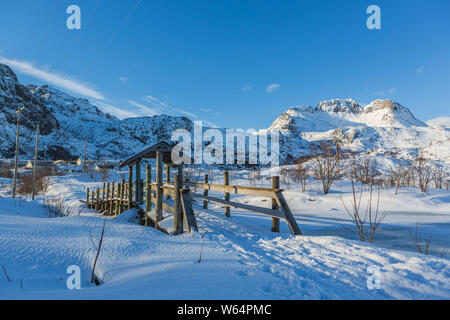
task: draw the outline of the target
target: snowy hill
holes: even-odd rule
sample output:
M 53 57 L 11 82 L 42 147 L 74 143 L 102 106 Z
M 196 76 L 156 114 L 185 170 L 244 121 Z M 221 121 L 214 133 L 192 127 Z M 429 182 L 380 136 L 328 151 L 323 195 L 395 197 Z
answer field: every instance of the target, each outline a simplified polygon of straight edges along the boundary
M 450 129 L 442 127 L 430 127 L 425 123 L 415 118 L 408 108 L 389 100 L 375 100 L 364 108 L 351 99 L 343 100 L 339 99 L 320 102 L 316 107 L 308 106 L 302 106 L 290 108 L 274 121 L 268 130 L 280 130 L 283 135 L 282 140 L 281 152 L 283 160 L 289 161 L 301 156 L 309 155 L 311 149 L 320 142 L 338 140 L 345 151 L 372 153 L 374 155 L 388 155 L 395 158 L 410 159 L 416 157 L 420 149 L 429 159 L 450 163 L 450 154 L 448 146 L 450 139 Z
M 439 118 L 438 118 L 426 121 L 426 123 L 430 126 L 441 126 L 446 128 L 450 128 L 450 117 L 441 117 Z
M 34 138 L 36 123 L 40 123 L 41 137 L 41 148 L 40 157 L 54 159 L 75 159 L 81 156 L 83 151 L 84 137 L 87 136 L 87 153 L 90 158 L 122 158 L 127 156 L 131 153 L 140 151 L 143 147 L 156 141 L 170 139 L 170 134 L 174 128 L 180 128 L 191 129 L 192 121 L 184 117 L 174 117 L 163 115 L 120 120 L 102 111 L 87 100 L 73 97 L 57 89 L 47 86 L 21 85 L 13 71 L 8 66 L 0 64 L 0 124 L 3 129 L 3 133 L 0 143 L 0 157 L 9 158 L 13 157 L 16 125 L 16 111 L 19 106 L 25 106 L 21 119 L 21 135 L 20 154 L 25 158 L 31 158 L 34 152 Z

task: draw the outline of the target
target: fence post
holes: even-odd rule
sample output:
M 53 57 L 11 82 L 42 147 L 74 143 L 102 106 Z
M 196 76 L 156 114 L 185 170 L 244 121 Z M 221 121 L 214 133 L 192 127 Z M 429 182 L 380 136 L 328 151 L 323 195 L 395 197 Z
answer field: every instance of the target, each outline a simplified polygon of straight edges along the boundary
M 122 186 L 120 182 L 119 181 L 117 188 L 117 198 L 119 199 L 117 199 L 115 208 L 114 213 L 115 216 L 117 216 L 121 213 L 119 213 L 120 209 L 120 202 L 121 186 Z
M 276 217 L 272 217 L 272 224 L 271 231 L 274 232 L 280 232 L 280 219 Z M 278 176 L 273 176 L 272 179 L 272 188 L 275 189 L 279 189 L 280 187 L 280 177 Z M 278 209 L 278 205 L 276 199 L 274 198 L 272 198 L 272 209 L 276 210 Z
M 155 219 L 155 223 L 157 228 L 158 228 L 158 224 L 162 219 L 162 200 L 163 196 L 162 183 L 162 156 L 161 152 L 157 151 L 156 154 L 156 202 Z
M 203 209 L 208 209 L 208 201 L 204 200 L 203 203 Z M 205 186 L 204 189 L 203 195 L 206 196 L 208 196 L 208 187 Z M 205 174 L 204 179 L 204 183 L 207 184 L 208 184 L 208 180 L 209 180 L 208 174 Z
M 111 186 L 109 182 L 107 183 L 106 196 L 104 204 L 104 211 L 109 212 L 109 208 L 110 192 L 110 186 Z
M 228 186 L 230 182 L 229 181 L 229 173 L 230 172 L 226 171 L 224 173 L 224 185 L 227 186 Z M 225 207 L 225 215 L 226 217 L 230 217 L 230 207 L 226 206 Z M 225 201 L 229 201 L 230 199 L 230 193 L 226 192 L 225 193 Z
M 151 200 L 151 165 L 147 164 L 149 165 L 146 165 L 146 194 L 145 209 L 146 213 L 145 218 L 145 226 L 147 226 L 149 225 L 148 220 L 148 214 L 150 213 L 152 205 Z
M 132 206 L 133 185 L 133 167 L 131 164 L 129 167 L 129 173 L 128 190 L 128 210 L 131 210 Z
M 175 176 L 174 187 L 175 192 L 174 199 L 174 234 L 178 235 L 179 234 L 183 233 L 183 219 L 181 207 L 181 186 L 182 178 L 179 174 Z
M 168 185 L 171 181 L 170 174 L 170 170 L 171 172 L 170 166 L 169 164 L 165 164 L 166 176 L 166 182 Z M 170 199 L 170 194 L 167 194 L 166 197 L 166 199 Z
M 111 195 L 110 193 L 111 197 L 109 210 L 109 214 L 112 215 L 114 211 L 114 204 L 115 188 L 115 182 L 112 182 Z
M 95 208 L 96 206 L 96 211 L 99 211 L 100 207 L 100 202 L 99 204 L 100 196 L 100 190 L 98 187 L 96 191 L 97 193 L 96 205 Z
M 102 200 L 103 200 L 100 205 L 100 211 L 102 212 L 104 209 L 105 204 L 104 199 L 105 201 L 105 194 L 106 184 L 104 181 L 103 185 L 102 194 Z
M 123 201 L 126 188 L 126 184 L 125 179 L 122 179 L 121 189 L 120 192 L 119 209 L 119 214 L 122 214 L 123 210 Z
M 135 166 L 136 164 L 136 184 L 135 197 L 135 201 L 137 204 L 141 204 L 142 203 L 141 194 L 140 189 L 141 191 L 141 165 L 139 160 L 137 160 Z

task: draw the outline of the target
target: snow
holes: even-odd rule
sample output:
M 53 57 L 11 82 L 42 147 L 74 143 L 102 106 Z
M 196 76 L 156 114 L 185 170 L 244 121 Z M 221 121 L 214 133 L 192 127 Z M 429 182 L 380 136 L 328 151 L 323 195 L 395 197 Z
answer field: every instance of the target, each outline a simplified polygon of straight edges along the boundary
M 432 119 L 425 122 L 430 126 L 441 126 L 446 128 L 450 128 L 450 117 L 440 117 L 438 118 Z
M 193 204 L 200 232 L 170 236 L 151 228 L 140 226 L 135 223 L 136 212 L 128 211 L 117 219 L 107 218 L 104 245 L 97 264 L 96 275 L 102 285 L 96 286 L 89 283 L 94 254 L 90 233 L 96 238 L 100 235 L 104 217 L 85 209 L 81 215 L 59 218 L 45 218 L 41 197 L 34 202 L 26 198 L 14 200 L 8 197 L 8 188 L 0 188 L 0 264 L 4 266 L 12 281 L 8 282 L 0 269 L 0 299 L 339 299 L 450 299 L 450 262 L 447 256 L 440 257 L 440 249 L 445 247 L 450 225 L 450 190 L 431 190 L 429 195 L 423 195 L 416 189 L 401 189 L 397 197 L 390 190 L 383 193 L 382 208 L 389 213 L 374 244 L 361 243 L 340 224 L 351 225 L 340 203 L 340 195 L 346 201 L 350 196 L 349 182 L 339 181 L 328 196 L 321 194 L 313 181 L 304 193 L 295 184 L 285 185 L 285 196 L 305 236 L 294 236 L 290 234 L 286 224 L 282 221 L 280 234 L 270 233 L 270 218 L 232 208 L 230 218 L 226 218 L 220 206 L 211 204 L 209 210 L 203 210 L 200 203 Z M 85 188 L 99 186 L 100 182 L 79 174 L 54 178 L 48 195 L 64 195 L 71 206 L 81 206 L 79 199 L 85 199 Z M 417 253 L 406 232 L 419 221 L 424 235 L 433 230 L 432 252 L 428 256 Z M 70 290 L 66 289 L 67 267 L 78 264 L 82 271 L 82 290 Z M 369 291 L 367 284 L 369 266 L 378 266 L 381 272 L 381 289 Z M 270 207 L 270 201 L 260 198 L 232 195 L 233 200 Z M 245 172 L 232 173 L 232 183 L 246 185 Z M 2 179 L 1 184 L 9 183 L 8 179 Z

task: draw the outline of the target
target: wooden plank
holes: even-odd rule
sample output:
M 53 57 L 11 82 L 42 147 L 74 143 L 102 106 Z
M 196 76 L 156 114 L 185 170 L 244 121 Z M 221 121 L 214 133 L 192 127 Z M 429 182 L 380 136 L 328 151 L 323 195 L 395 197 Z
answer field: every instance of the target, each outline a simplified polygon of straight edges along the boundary
M 226 201 L 222 199 L 206 196 L 195 194 L 191 194 L 191 197 L 200 199 L 205 200 L 216 203 L 231 207 L 238 208 L 250 211 L 267 215 L 281 218 L 285 218 L 285 217 L 281 211 L 275 210 L 246 204 L 238 203 L 239 202 Z
M 203 189 L 207 189 L 213 191 L 221 192 L 225 193 L 226 192 L 230 193 L 239 194 L 258 196 L 264 197 L 271 198 L 273 197 L 273 193 L 279 191 L 283 191 L 282 189 L 262 188 L 257 187 L 235 186 L 229 186 L 214 184 L 201 183 L 197 183 L 189 182 L 188 185 L 195 185 Z
M 173 207 L 167 203 L 166 202 L 162 202 L 162 209 L 172 214 L 174 214 L 174 207 Z M 151 201 L 156 207 L 157 202 L 156 198 L 152 198 Z
M 276 200 L 281 209 L 284 213 L 285 214 L 285 218 L 291 231 L 294 235 L 302 235 L 302 233 L 296 222 L 294 217 L 288 206 L 286 201 L 282 193 L 283 192 L 276 192 Z
M 187 229 L 190 234 L 193 230 L 198 231 L 198 229 L 194 213 L 192 206 L 192 201 L 191 194 L 188 192 L 183 191 L 182 193 L 181 191 L 181 202 L 183 210 L 183 214 L 187 228 Z

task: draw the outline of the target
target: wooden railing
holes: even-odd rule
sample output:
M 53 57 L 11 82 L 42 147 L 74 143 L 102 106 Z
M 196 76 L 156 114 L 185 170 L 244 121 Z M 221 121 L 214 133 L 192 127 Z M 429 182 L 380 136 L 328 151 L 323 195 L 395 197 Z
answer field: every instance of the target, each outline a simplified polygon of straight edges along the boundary
M 174 218 L 173 234 L 179 234 L 183 232 L 183 222 L 185 223 L 188 231 L 198 230 L 192 205 L 192 198 L 203 200 L 203 208 L 208 210 L 208 203 L 216 203 L 224 206 L 225 216 L 231 217 L 230 208 L 236 208 L 270 216 L 272 217 L 272 232 L 280 232 L 280 219 L 285 219 L 293 235 L 302 235 L 301 231 L 283 195 L 283 191 L 280 187 L 280 180 L 278 176 L 272 177 L 272 188 L 240 186 L 229 185 L 229 172 L 224 172 L 224 184 L 210 184 L 206 174 L 203 183 L 189 182 L 184 182 L 186 187 L 194 187 L 204 191 L 199 194 L 183 186 L 182 175 L 174 175 L 174 182 L 170 182 L 170 170 L 166 176 L 166 183 L 151 181 L 151 168 L 147 164 L 147 179 L 138 183 L 131 181 L 127 182 L 123 180 L 118 183 L 104 183 L 102 188 L 91 190 L 87 189 L 86 204 L 91 208 L 104 214 L 116 216 L 127 210 L 134 208 L 138 209 L 140 225 L 153 226 L 161 230 L 159 223 L 163 218 L 163 210 L 173 214 Z M 272 202 L 271 208 L 262 207 L 238 202 L 231 200 L 231 194 L 238 194 L 270 198 Z M 210 191 L 220 192 L 224 194 L 223 198 L 214 197 L 209 195 Z
M 224 171 L 224 185 L 208 184 L 208 175 L 205 174 L 204 183 L 187 182 L 185 185 L 197 187 L 194 189 L 203 189 L 203 194 L 192 193 L 190 197 L 203 200 L 203 208 L 208 210 L 208 203 L 211 202 L 223 205 L 225 208 L 225 216 L 230 217 L 230 209 L 232 207 L 267 215 L 272 216 L 272 232 L 280 232 L 280 218 L 285 219 L 291 231 L 295 235 L 302 235 L 301 231 L 283 195 L 283 191 L 280 187 L 280 181 L 278 176 L 272 177 L 272 188 L 253 187 L 241 186 L 235 186 L 229 185 L 229 173 Z M 230 200 L 232 194 L 239 194 L 264 197 L 272 199 L 272 207 L 268 208 L 251 205 L 238 202 L 234 202 Z M 209 191 L 224 192 L 224 199 L 209 196 Z

